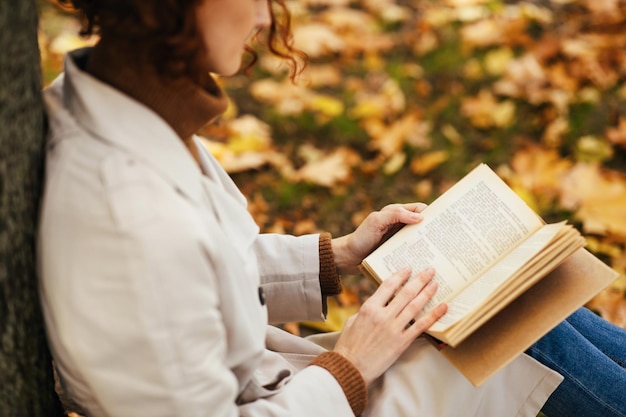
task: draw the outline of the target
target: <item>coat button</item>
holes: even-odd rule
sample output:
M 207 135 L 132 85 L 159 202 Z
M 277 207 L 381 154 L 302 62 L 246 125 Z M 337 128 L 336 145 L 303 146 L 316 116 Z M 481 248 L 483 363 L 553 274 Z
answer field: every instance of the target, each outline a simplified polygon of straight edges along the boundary
M 261 305 L 264 306 L 266 302 L 263 288 L 262 287 L 258 287 L 258 292 L 259 300 Z

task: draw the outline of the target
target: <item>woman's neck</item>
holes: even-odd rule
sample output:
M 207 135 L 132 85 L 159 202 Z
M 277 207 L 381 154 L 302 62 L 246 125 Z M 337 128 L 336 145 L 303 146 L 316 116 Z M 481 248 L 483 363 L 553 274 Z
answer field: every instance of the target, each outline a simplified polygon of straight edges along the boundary
M 187 77 L 169 78 L 160 74 L 145 52 L 136 46 L 122 40 L 111 40 L 103 38 L 92 50 L 85 70 L 92 75 L 126 94 L 151 109 L 167 122 L 184 142 L 196 160 L 198 160 L 197 150 L 191 138 L 197 131 L 223 112 L 227 105 L 227 97 L 209 74 L 202 86 Z

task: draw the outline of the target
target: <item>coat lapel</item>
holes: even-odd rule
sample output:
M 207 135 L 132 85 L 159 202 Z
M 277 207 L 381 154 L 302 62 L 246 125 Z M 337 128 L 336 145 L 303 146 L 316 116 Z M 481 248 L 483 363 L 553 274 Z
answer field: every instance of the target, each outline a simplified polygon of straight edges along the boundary
M 155 113 L 135 100 L 91 76 L 79 67 L 79 63 L 85 59 L 88 50 L 84 49 L 69 54 L 66 59 L 65 70 L 68 75 L 65 79 L 64 85 L 65 91 L 63 96 L 68 98 L 65 104 L 81 126 L 97 138 L 120 148 L 157 171 L 180 192 L 195 202 L 201 201 L 203 191 L 201 181 L 202 173 L 183 143 L 170 126 Z

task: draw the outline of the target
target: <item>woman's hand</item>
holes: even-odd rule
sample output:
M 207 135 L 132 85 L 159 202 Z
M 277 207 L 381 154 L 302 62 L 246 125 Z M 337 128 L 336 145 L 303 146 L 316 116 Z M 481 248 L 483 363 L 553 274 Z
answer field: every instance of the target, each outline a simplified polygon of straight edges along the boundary
M 348 319 L 334 349 L 352 362 L 362 375 L 368 385 L 389 368 L 417 337 L 425 331 L 447 311 L 447 304 L 441 304 L 422 317 L 415 319 L 436 291 L 438 285 L 433 281 L 434 271 L 430 269 L 418 274 L 415 279 L 409 280 L 411 270 L 405 269 L 391 275 L 363 305 L 358 313 Z
M 404 225 L 417 223 L 422 220 L 421 211 L 427 206 L 422 203 L 412 203 L 408 204 L 393 204 L 386 206 L 380 211 L 370 213 L 353 233 L 332 240 L 332 245 L 335 262 L 339 274 L 354 274 L 358 273 L 357 267 L 365 257 L 389 237 L 396 232 Z

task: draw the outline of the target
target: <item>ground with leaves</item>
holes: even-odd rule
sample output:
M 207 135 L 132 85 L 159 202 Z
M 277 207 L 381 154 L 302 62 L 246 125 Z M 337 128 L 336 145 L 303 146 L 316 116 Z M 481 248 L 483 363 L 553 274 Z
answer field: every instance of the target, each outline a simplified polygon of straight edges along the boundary
M 327 230 L 337 235 L 351 231 L 367 213 L 392 202 L 431 201 L 479 162 L 489 163 L 545 220 L 568 219 L 587 237 L 588 248 L 619 272 L 621 277 L 588 305 L 608 319 L 626 328 L 626 41 L 626 2 L 622 0 L 547 0 L 512 2 L 497 0 L 293 0 L 287 2 L 293 13 L 295 44 L 309 55 L 311 61 L 296 85 L 288 80 L 285 66 L 264 52 L 252 73 L 219 80 L 234 101 L 225 115 L 215 124 L 201 132 L 206 143 L 250 199 L 250 210 L 264 232 L 306 233 Z M 76 20 L 42 4 L 40 44 L 44 66 L 44 82 L 50 81 L 61 69 L 62 55 L 69 49 L 96 41 L 78 38 Z M 319 330 L 337 330 L 373 288 L 360 277 L 347 277 L 345 292 L 331 302 L 331 313 L 328 324 L 305 324 Z M 302 324 L 289 324 L 291 331 L 302 331 Z

